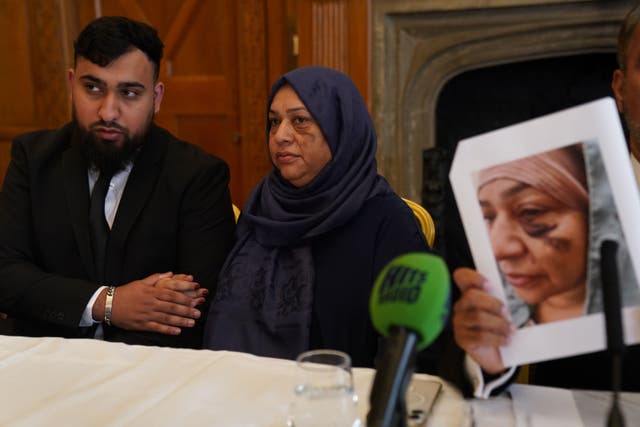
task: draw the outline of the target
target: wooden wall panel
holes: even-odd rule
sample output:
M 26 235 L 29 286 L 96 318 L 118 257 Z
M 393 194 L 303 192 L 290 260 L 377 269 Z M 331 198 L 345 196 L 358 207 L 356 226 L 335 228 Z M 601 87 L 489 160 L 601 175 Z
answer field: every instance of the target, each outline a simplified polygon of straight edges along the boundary
M 266 2 L 259 0 L 238 0 L 239 11 L 249 11 L 238 14 L 238 63 L 239 89 L 238 96 L 242 101 L 240 111 L 242 143 L 243 147 L 242 160 L 247 192 L 244 197 L 248 197 L 251 190 L 271 169 L 266 142 L 266 104 L 268 83 L 267 46 L 267 15 Z
M 343 1 L 316 1 L 311 3 L 311 37 L 312 49 L 310 53 L 313 63 L 322 64 L 334 68 L 345 70 L 349 70 L 349 65 L 347 35 L 348 20 L 347 11 L 347 3 Z
M 29 17 L 30 25 L 37 30 L 30 39 L 30 51 L 31 61 L 33 65 L 32 74 L 36 123 L 38 127 L 51 128 L 56 128 L 67 122 L 70 116 L 70 100 L 67 82 L 67 70 L 72 64 L 72 60 L 69 47 L 67 43 L 66 30 L 63 26 L 63 10 L 54 2 L 46 0 L 30 0 Z
M 268 78 L 269 88 L 276 79 L 285 72 L 296 67 L 297 63 L 297 58 L 294 54 L 293 49 L 293 36 L 295 33 L 295 17 L 293 12 L 291 2 L 287 0 L 269 0 L 267 3 L 267 28 L 266 32 L 267 44 L 266 52 L 267 56 Z
M 26 36 L 29 28 L 28 9 L 26 3 L 15 0 L 0 2 L 0 25 L 3 29 L 3 37 L 0 37 L 0 51 L 3 57 L 3 65 L 0 69 L 0 91 L 3 102 L 0 102 L 0 122 L 3 127 L 10 125 L 15 127 L 32 125 L 35 117 L 35 109 L 33 103 L 33 87 L 31 79 L 32 71 L 29 49 L 29 40 Z
M 15 135 L 36 129 L 57 127 L 67 121 L 69 112 L 69 99 L 65 81 L 66 71 L 69 62 L 68 51 L 65 42 L 65 2 L 46 0 L 1 0 L 0 5 L 0 26 L 3 30 L 3 36 L 0 40 L 0 183 L 3 179 L 9 161 L 10 141 Z
M 159 79 L 165 83 L 165 94 L 160 111 L 154 120 L 180 138 L 200 146 L 205 150 L 222 158 L 228 163 L 231 171 L 230 186 L 234 202 L 241 206 L 248 192 L 245 188 L 243 167 L 241 161 L 242 147 L 240 143 L 238 81 L 236 11 L 239 4 L 232 0 L 136 0 L 102 0 L 96 3 L 96 8 L 81 11 L 81 27 L 98 15 L 124 15 L 150 24 L 156 28 L 165 45 Z
M 73 42 L 81 28 L 97 16 L 123 15 L 151 23 L 159 32 L 165 43 L 165 59 L 161 68 L 161 78 L 168 88 L 157 122 L 177 135 L 223 158 L 229 163 L 232 175 L 231 187 L 233 200 L 241 206 L 256 183 L 272 169 L 267 152 L 265 129 L 266 100 L 271 83 L 284 72 L 297 66 L 312 64 L 332 66 L 350 74 L 367 100 L 368 86 L 368 0 L 36 0 L 0 0 L 0 22 L 4 35 L 0 42 L 0 180 L 4 175 L 8 161 L 9 141 L 13 136 L 29 130 L 58 127 L 70 119 L 70 100 L 65 72 L 73 63 Z M 298 57 L 293 53 L 293 35 L 297 32 L 299 42 Z
M 299 41 L 298 66 L 311 65 L 321 65 L 341 70 L 351 77 L 368 104 L 370 88 L 369 57 L 369 0 L 292 0 L 293 4 L 293 12 L 296 22 L 296 29 Z
M 28 47 L 28 40 L 25 36 L 28 31 L 27 7 L 23 1 L 0 1 L 0 26 L 3 30 L 4 37 L 0 38 L 0 166 L 2 173 L 0 183 L 3 179 L 5 171 L 10 159 L 10 140 L 15 135 L 30 129 L 34 117 L 33 94 L 30 77 L 31 71 L 31 65 Z

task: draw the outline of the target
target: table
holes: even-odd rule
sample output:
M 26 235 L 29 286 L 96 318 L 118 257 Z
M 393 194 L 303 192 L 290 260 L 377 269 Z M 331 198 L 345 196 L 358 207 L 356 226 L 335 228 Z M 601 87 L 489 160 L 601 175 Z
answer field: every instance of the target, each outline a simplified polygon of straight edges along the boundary
M 295 362 L 286 360 L 259 357 L 243 353 L 136 346 L 93 340 L 0 336 L 0 426 L 244 426 L 281 427 L 285 425 L 288 404 L 291 398 Z M 486 400 L 466 400 L 452 387 L 438 378 L 427 375 L 414 375 L 413 382 L 440 381 L 443 388 L 425 427 L 501 427 L 524 426 L 601 427 L 610 403 L 610 393 L 559 389 L 515 384 L 502 396 Z M 368 409 L 368 397 L 374 374 L 372 369 L 354 368 L 355 389 L 359 397 L 359 411 L 364 421 Z M 628 426 L 640 425 L 640 393 L 622 393 L 621 399 Z
M 506 393 L 500 396 L 485 400 L 470 400 L 473 423 L 473 427 L 510 427 L 514 426 L 541 427 L 606 427 L 606 419 L 612 400 L 612 392 L 581 390 L 573 390 L 529 385 L 513 384 Z M 640 425 L 640 393 L 622 392 L 618 398 L 628 427 Z
M 254 426 L 267 427 L 284 426 L 293 383 L 294 361 L 259 357 L 243 353 L 136 346 L 85 339 L 35 338 L 0 336 L 0 426 Z M 453 389 L 446 384 L 427 426 L 469 426 L 469 404 Z M 372 369 L 356 368 L 354 372 L 355 387 L 359 397 L 359 408 L 364 420 L 368 407 L 368 396 L 374 373 Z M 418 379 L 440 380 L 436 377 L 418 375 Z

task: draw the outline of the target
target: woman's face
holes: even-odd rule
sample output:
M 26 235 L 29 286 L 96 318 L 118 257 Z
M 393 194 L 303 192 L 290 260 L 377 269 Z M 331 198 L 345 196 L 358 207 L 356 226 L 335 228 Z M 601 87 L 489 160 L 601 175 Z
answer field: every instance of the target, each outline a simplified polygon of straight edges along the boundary
M 279 90 L 274 97 L 268 113 L 270 125 L 269 138 L 269 148 L 271 160 L 282 176 L 296 187 L 301 187 L 311 182 L 318 174 L 332 159 L 330 148 L 322 132 L 310 113 L 292 88 L 287 84 Z
M 487 225 L 494 254 L 501 270 L 519 298 L 531 305 L 536 305 L 550 298 L 566 296 L 584 298 L 586 274 L 586 259 L 588 232 L 588 220 L 586 212 L 569 207 L 551 196 L 526 184 L 514 180 L 502 178 L 491 181 L 479 189 L 478 195 L 484 218 Z

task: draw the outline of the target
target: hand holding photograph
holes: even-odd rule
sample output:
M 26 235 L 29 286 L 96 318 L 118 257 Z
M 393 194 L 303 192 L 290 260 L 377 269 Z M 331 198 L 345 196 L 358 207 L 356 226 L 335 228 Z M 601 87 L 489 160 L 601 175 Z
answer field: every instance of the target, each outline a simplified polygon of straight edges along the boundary
M 624 307 L 625 339 L 628 344 L 640 342 L 640 289 L 637 278 L 640 271 L 640 227 L 634 225 L 640 217 L 640 200 L 631 168 L 628 151 L 614 102 L 606 98 L 461 141 L 458 145 L 450 173 L 450 178 L 477 270 L 487 278 L 492 286 L 491 293 L 506 302 L 513 322 L 518 328 L 510 345 L 500 349 L 505 366 L 530 363 L 605 349 L 600 248 L 605 239 L 618 242 L 617 261 L 621 300 Z

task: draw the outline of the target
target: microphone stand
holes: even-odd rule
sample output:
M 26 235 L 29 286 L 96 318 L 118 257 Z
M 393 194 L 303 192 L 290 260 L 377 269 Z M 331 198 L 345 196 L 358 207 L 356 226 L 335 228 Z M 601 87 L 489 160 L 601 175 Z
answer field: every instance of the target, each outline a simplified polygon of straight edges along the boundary
M 407 390 L 411 380 L 415 367 L 415 353 L 413 350 L 409 356 L 410 359 L 404 378 L 402 382 L 401 391 L 397 399 L 393 417 L 395 421 L 393 425 L 399 427 L 408 427 L 408 411 L 406 397 Z
M 621 354 L 611 354 L 612 372 L 612 379 L 613 401 L 608 416 L 607 427 L 624 427 L 625 423 L 623 414 L 619 404 L 619 394 L 621 379 L 621 373 L 622 359 Z
M 407 415 L 406 392 L 414 370 L 415 360 L 415 349 L 419 338 L 413 333 L 402 327 L 392 326 L 391 333 L 386 339 L 383 355 L 380 366 L 375 375 L 370 396 L 370 408 L 367 418 L 367 426 L 372 427 L 408 427 Z
M 607 427 L 624 427 L 625 423 L 623 414 L 619 404 L 619 393 L 621 386 L 623 357 L 625 348 L 623 337 L 623 329 L 621 315 L 620 296 L 618 274 L 616 258 L 617 242 L 605 239 L 600 248 L 601 256 L 601 274 L 608 353 L 611 361 L 611 374 L 613 397 L 613 401 L 608 416 Z

